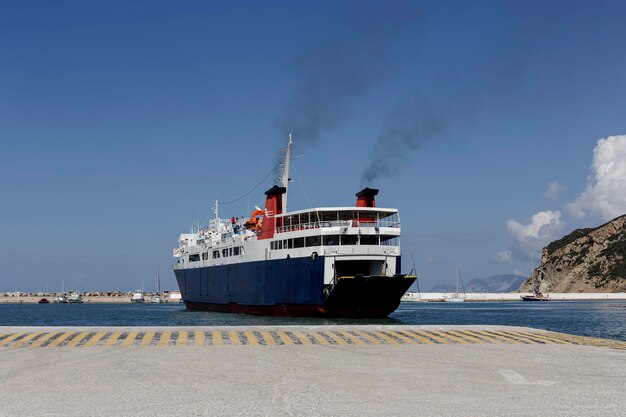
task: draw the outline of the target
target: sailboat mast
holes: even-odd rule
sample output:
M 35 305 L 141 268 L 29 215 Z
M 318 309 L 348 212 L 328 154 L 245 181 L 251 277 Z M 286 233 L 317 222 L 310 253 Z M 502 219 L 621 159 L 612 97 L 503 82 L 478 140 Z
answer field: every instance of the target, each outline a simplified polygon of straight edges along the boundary
M 285 155 L 285 159 L 281 176 L 281 185 L 287 189 L 282 199 L 282 213 L 287 213 L 287 205 L 288 189 L 289 177 L 291 154 L 292 140 L 292 136 L 293 135 L 289 134 L 289 140 L 286 151 Z
M 157 261 L 157 294 L 160 294 L 160 274 L 159 261 Z

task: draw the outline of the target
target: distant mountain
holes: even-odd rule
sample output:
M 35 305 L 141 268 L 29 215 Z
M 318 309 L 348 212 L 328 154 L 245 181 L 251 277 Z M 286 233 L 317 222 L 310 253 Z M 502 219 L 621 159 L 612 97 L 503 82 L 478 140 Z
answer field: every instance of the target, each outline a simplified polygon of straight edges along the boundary
M 473 278 L 465 287 L 465 291 L 473 293 L 500 293 L 517 291 L 526 278 L 526 277 L 510 274 L 506 274 L 502 275 L 497 275 L 485 278 Z M 455 284 L 441 283 L 434 285 L 430 290 L 430 292 L 455 292 L 456 288 Z
M 626 292 L 626 214 L 614 219 L 607 223 L 596 228 L 578 229 L 560 239 L 553 242 L 543 248 L 541 264 L 521 286 L 519 291 L 528 292 L 537 291 L 546 292 Z
M 526 277 L 510 274 L 505 274 L 503 275 L 497 275 L 486 278 L 475 278 L 468 283 L 465 288 L 466 292 L 479 293 L 504 293 L 517 291 L 526 278 Z
M 454 292 L 455 290 L 455 284 L 438 283 L 429 290 L 429 292 Z

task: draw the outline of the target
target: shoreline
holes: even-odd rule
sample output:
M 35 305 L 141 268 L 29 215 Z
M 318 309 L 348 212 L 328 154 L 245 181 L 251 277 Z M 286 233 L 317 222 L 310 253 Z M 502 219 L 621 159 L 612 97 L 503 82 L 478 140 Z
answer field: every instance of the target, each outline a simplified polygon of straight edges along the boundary
M 549 299 L 549 301 L 621 301 L 626 300 L 626 293 L 544 293 Z M 465 293 L 465 302 L 508 302 L 521 301 L 521 296 L 532 295 L 532 293 Z M 452 295 L 451 293 L 440 293 L 424 292 L 420 293 L 408 292 L 401 299 L 402 302 L 443 302 L 444 299 Z
M 46 298 L 52 304 L 57 296 L 62 295 L 62 293 L 33 293 L 9 292 L 7 293 L 0 293 L 0 304 L 37 304 L 42 298 Z M 119 292 L 86 292 L 84 293 L 79 293 L 83 303 L 131 303 L 132 292 L 125 293 Z M 179 303 L 179 298 L 175 297 L 177 293 L 164 292 L 161 296 L 163 303 Z M 149 292 L 143 294 L 145 298 L 145 303 L 150 303 L 152 298 L 158 294 Z M 68 296 L 69 292 L 64 294 Z

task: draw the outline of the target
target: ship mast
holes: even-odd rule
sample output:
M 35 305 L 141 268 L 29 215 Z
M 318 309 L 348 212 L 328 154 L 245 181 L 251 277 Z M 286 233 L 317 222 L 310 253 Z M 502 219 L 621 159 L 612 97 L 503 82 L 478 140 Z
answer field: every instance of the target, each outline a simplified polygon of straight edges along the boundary
M 289 180 L 290 162 L 291 156 L 292 136 L 293 135 L 289 134 L 289 140 L 287 148 L 285 155 L 285 159 L 281 176 L 281 184 L 286 190 L 282 200 L 282 213 L 287 213 L 287 206 L 288 186 Z

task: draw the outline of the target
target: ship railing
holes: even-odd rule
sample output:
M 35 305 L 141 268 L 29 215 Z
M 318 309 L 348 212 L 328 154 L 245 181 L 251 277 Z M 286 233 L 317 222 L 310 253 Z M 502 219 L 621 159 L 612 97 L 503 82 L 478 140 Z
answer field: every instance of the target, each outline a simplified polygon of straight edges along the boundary
M 296 224 L 280 226 L 275 228 L 275 233 L 281 233 L 306 230 L 323 228 L 342 227 L 371 228 L 379 228 L 383 227 L 390 228 L 400 228 L 400 221 L 372 220 L 361 220 L 355 219 L 353 220 L 325 221 L 318 221 L 307 223 Z

